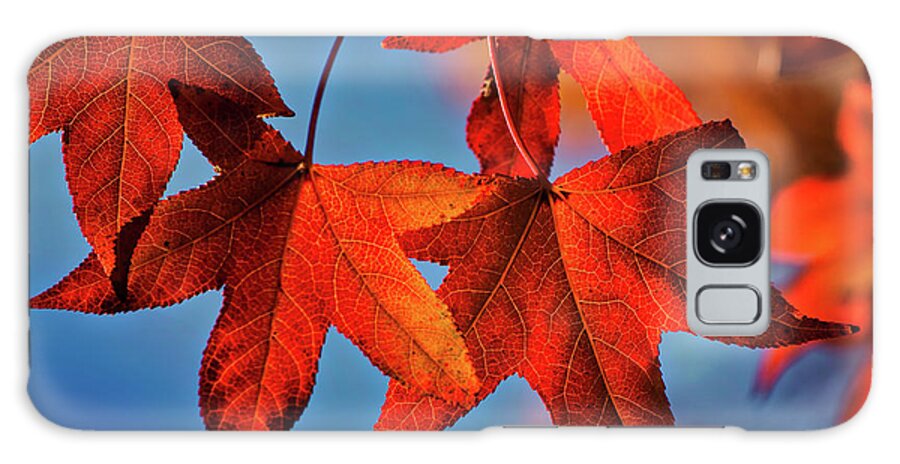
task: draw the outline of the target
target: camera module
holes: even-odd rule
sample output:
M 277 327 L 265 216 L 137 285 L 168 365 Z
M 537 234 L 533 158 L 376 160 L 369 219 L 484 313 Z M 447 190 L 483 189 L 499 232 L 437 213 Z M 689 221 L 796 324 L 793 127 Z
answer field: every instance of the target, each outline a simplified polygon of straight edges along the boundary
M 709 265 L 720 265 L 743 266 L 750 265 L 758 259 L 762 250 L 762 229 L 761 216 L 757 207 L 747 202 L 710 202 L 701 206 L 697 211 L 694 232 L 695 251 L 700 259 Z

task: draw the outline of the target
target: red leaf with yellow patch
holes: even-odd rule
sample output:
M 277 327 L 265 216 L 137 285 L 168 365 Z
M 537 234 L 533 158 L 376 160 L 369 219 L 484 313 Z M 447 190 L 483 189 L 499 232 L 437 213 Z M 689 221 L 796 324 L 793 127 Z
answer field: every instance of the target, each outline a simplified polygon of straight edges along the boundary
M 567 173 L 551 185 L 533 179 L 497 177 L 494 189 L 470 210 L 450 222 L 402 235 L 403 246 L 413 258 L 449 264 L 450 270 L 438 293 L 451 309 L 465 338 L 482 385 L 475 401 L 485 399 L 507 376 L 522 375 L 539 394 L 557 425 L 657 425 L 673 423 L 658 360 L 661 332 L 689 331 L 685 317 L 685 165 L 689 155 L 699 148 L 743 148 L 743 141 L 728 121 L 710 123 L 616 153 Z M 469 405 L 454 405 L 392 382 L 376 429 L 439 429 L 450 425 L 470 409 Z M 724 338 L 719 341 L 757 347 L 793 345 L 852 333 L 850 326 L 803 317 L 773 289 L 771 323 L 767 332 L 757 337 Z
M 464 343 L 446 308 L 404 254 L 393 234 L 438 224 L 466 210 L 486 190 L 481 179 L 426 162 L 400 161 L 342 166 L 306 165 L 303 157 L 274 130 L 247 109 L 212 92 L 171 83 L 181 123 L 197 147 L 222 171 L 206 185 L 165 199 L 155 207 L 129 261 L 126 300 L 117 300 L 109 279 L 97 271 L 95 254 L 55 287 L 32 299 L 32 307 L 59 307 L 92 312 L 112 312 L 169 305 L 224 285 L 224 304 L 205 350 L 200 373 L 200 409 L 208 427 L 215 429 L 287 429 L 298 419 L 310 396 L 326 331 L 332 325 L 354 342 L 380 370 L 414 390 L 439 397 L 451 404 L 470 404 L 479 384 Z

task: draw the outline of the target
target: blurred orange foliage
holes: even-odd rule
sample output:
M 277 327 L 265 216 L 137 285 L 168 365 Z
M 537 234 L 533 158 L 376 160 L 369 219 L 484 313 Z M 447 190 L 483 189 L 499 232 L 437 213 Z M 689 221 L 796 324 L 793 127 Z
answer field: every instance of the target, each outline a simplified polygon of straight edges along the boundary
M 854 52 L 840 43 L 820 38 L 666 38 L 638 38 L 644 52 L 680 86 L 703 119 L 730 117 L 751 147 L 760 149 L 770 157 L 775 194 L 772 209 L 772 251 L 774 260 L 797 265 L 800 270 L 795 279 L 783 288 L 787 299 L 812 317 L 849 323 L 859 326 L 861 332 L 850 337 L 766 351 L 760 364 L 754 391 L 767 395 L 790 366 L 811 350 L 824 345 L 845 350 L 868 350 L 846 393 L 841 422 L 851 417 L 863 405 L 871 377 L 872 249 L 872 109 L 871 89 L 863 63 Z

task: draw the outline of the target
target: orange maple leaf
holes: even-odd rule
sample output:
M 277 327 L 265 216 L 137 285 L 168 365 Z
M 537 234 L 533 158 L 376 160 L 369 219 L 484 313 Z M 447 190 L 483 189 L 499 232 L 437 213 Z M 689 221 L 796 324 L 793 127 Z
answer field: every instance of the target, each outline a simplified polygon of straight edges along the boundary
M 106 313 L 169 305 L 224 285 L 224 304 L 204 353 L 200 375 L 200 407 L 209 429 L 286 429 L 296 421 L 309 400 L 326 331 L 332 325 L 354 342 L 380 370 L 403 384 L 453 403 L 468 404 L 479 385 L 467 351 L 444 303 L 440 301 L 400 248 L 393 234 L 440 223 L 466 210 L 485 189 L 479 179 L 431 163 L 403 161 L 335 166 L 312 165 L 273 129 L 245 108 L 213 93 L 172 81 L 171 86 L 181 123 L 195 144 L 221 172 L 208 184 L 163 200 L 154 209 L 130 259 L 125 300 L 117 295 L 108 277 L 100 271 L 96 253 L 55 286 L 32 299 L 32 307 Z

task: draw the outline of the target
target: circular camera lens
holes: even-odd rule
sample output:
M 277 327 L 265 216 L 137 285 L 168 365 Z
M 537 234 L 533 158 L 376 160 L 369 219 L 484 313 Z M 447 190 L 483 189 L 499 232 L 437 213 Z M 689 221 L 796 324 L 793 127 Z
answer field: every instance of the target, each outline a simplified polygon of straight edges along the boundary
M 711 239 L 714 249 L 721 253 L 725 253 L 729 250 L 737 248 L 740 244 L 742 240 L 742 226 L 736 221 L 732 219 L 724 219 L 715 224 L 710 234 Z
M 753 264 L 760 255 L 763 247 L 762 238 L 764 231 L 761 214 L 755 205 L 745 202 L 714 201 L 703 204 L 698 208 L 695 218 L 694 239 L 696 255 L 708 265 L 728 265 L 743 266 Z

